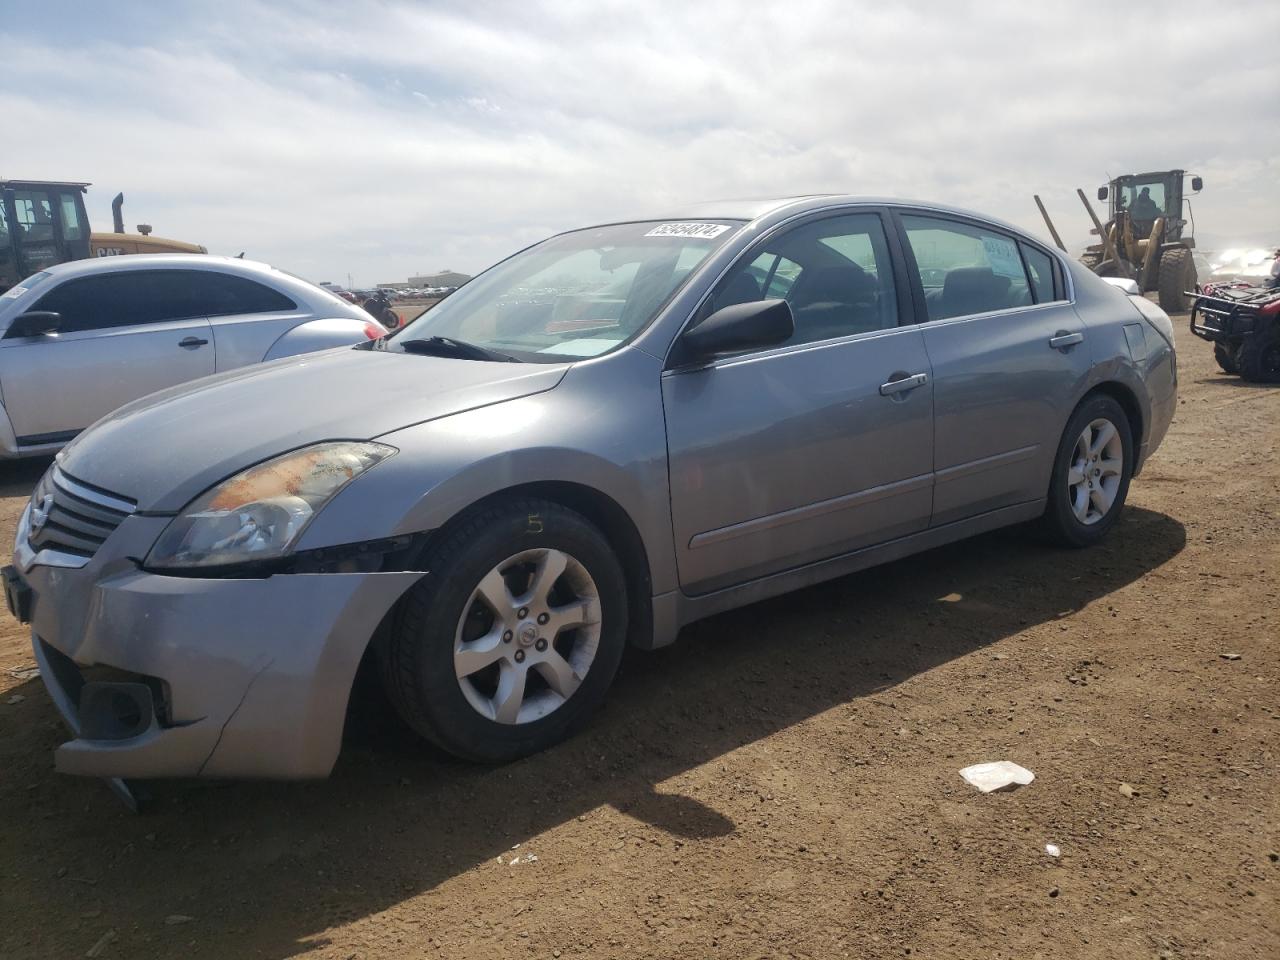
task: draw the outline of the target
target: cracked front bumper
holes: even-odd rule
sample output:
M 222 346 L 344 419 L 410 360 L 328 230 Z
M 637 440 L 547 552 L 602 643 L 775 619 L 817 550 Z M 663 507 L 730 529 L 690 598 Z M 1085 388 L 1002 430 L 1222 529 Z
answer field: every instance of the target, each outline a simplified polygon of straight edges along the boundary
M 281 574 L 261 579 L 228 579 L 161 576 L 140 570 L 138 564 L 169 519 L 131 515 L 84 567 L 72 569 L 36 564 L 20 548 L 14 562 L 30 591 L 33 644 L 43 680 L 74 736 L 55 751 L 55 768 L 64 773 L 114 778 L 193 776 L 293 779 L 327 776 L 337 758 L 352 680 L 378 622 L 422 573 Z M 144 693 L 137 699 L 153 712 L 118 738 L 106 739 L 100 716 L 88 717 L 85 690 L 105 669 L 108 683 Z

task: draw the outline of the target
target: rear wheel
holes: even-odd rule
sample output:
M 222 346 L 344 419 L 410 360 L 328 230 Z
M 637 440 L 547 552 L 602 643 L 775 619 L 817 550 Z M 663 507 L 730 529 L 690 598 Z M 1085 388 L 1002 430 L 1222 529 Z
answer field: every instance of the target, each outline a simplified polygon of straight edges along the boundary
M 542 750 L 572 733 L 600 703 L 618 668 L 626 633 L 626 582 L 620 565 L 601 532 L 582 516 L 555 503 L 521 498 L 483 508 L 445 534 L 428 559 L 429 572 L 401 602 L 392 629 L 379 650 L 384 683 L 398 712 L 417 732 L 458 757 L 481 762 L 500 762 Z
M 1259 330 L 1244 339 L 1237 355 L 1238 371 L 1245 380 L 1262 383 L 1280 383 L 1280 322 L 1273 320 L 1265 329 Z
M 1219 366 L 1225 373 L 1234 375 L 1239 373 L 1239 370 L 1236 359 L 1236 350 L 1231 346 L 1219 343 L 1214 343 L 1214 357 Z
M 1042 526 L 1052 540 L 1065 546 L 1082 547 L 1093 545 L 1102 539 L 1118 519 L 1126 499 L 1134 461 L 1132 433 L 1126 413 L 1116 400 L 1106 395 L 1097 395 L 1083 401 L 1070 418 L 1059 445 Z
M 1189 307 L 1189 299 L 1185 292 L 1193 289 L 1196 281 L 1196 273 L 1191 251 L 1181 246 L 1164 251 L 1159 262 L 1157 283 L 1159 304 L 1167 313 L 1185 313 Z

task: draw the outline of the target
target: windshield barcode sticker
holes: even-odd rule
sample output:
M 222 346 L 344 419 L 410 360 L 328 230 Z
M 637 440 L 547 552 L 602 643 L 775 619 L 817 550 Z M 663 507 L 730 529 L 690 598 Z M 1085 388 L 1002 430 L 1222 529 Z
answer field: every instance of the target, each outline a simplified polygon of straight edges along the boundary
M 709 223 L 685 222 L 663 223 L 645 234 L 646 237 L 683 237 L 712 239 L 730 229 L 728 225 Z

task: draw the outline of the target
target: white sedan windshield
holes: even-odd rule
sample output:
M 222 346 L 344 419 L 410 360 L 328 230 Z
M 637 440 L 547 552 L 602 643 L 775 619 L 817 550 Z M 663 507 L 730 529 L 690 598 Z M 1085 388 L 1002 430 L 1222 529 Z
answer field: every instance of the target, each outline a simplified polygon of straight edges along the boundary
M 631 223 L 588 229 L 557 236 L 508 259 L 476 278 L 396 335 L 392 344 L 437 337 L 461 341 L 525 361 L 557 362 L 600 355 L 614 349 L 644 329 L 692 271 L 735 232 L 740 223 L 679 221 Z

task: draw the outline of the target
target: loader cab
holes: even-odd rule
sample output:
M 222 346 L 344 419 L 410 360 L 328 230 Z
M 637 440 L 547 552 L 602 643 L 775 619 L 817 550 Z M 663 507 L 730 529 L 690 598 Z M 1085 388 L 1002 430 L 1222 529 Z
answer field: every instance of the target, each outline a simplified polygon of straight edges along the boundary
M 24 278 L 58 263 L 89 256 L 90 229 L 84 203 L 85 184 L 18 181 L 0 181 L 0 293 L 19 283 Z
M 1109 201 L 1110 221 L 1114 222 L 1118 213 L 1127 213 L 1132 221 L 1135 233 L 1142 236 L 1149 235 L 1157 218 L 1165 218 L 1164 242 L 1173 242 L 1181 239 L 1188 218 L 1184 215 L 1184 182 L 1188 175 L 1183 169 L 1121 176 L 1099 189 L 1098 200 Z M 1191 193 L 1198 193 L 1204 184 L 1200 176 L 1191 176 Z

